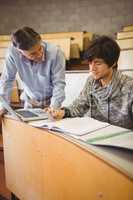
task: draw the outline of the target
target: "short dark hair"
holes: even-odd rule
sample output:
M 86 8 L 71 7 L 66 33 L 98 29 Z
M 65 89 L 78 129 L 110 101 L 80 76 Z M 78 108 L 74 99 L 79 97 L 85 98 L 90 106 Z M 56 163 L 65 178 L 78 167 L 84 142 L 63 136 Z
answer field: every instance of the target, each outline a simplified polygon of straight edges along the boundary
M 100 58 L 103 59 L 108 66 L 110 67 L 114 66 L 113 67 L 117 68 L 117 63 L 119 58 L 120 52 L 120 48 L 116 41 L 111 38 L 107 36 L 101 36 L 92 41 L 89 47 L 86 51 L 84 55 L 84 58 L 91 62 L 93 60 L 96 58 Z M 116 65 L 113 64 L 116 63 Z
M 24 27 L 20 29 L 19 29 L 13 33 L 11 39 L 14 46 L 19 49 L 24 50 L 28 50 L 35 45 L 41 41 L 41 38 L 39 34 L 31 28 L 29 27 Z

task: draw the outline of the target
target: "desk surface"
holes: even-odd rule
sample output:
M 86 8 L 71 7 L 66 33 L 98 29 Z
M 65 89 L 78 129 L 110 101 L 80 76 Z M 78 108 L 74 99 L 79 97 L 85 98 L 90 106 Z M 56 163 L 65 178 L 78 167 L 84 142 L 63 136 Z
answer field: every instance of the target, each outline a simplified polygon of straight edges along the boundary
M 96 156 L 97 156 L 109 164 L 114 167 L 118 170 L 119 170 L 126 175 L 131 179 L 133 179 L 133 151 L 131 150 L 114 147 L 108 146 L 100 146 L 90 145 L 85 143 L 81 141 L 79 141 L 73 138 L 68 136 L 69 135 L 64 135 L 60 133 L 54 132 L 52 133 L 55 134 L 59 136 L 63 137 L 69 141 L 74 143 L 87 151 L 92 153 Z
M 127 167 L 132 166 L 133 155 L 129 153 L 119 153 L 114 150 L 96 147 L 89 145 L 86 146 L 78 143 L 76 141 L 57 133 L 52 134 L 45 130 L 34 128 L 24 123 L 9 119 L 5 119 L 3 123 L 3 134 L 6 175 L 6 179 L 8 188 L 17 195 L 21 200 L 74 200 L 72 199 L 80 200 L 89 200 L 87 199 L 95 200 L 99 199 L 106 200 L 133 200 L 133 194 L 132 169 L 128 170 L 123 162 L 127 162 Z M 125 158 L 121 157 L 124 155 Z

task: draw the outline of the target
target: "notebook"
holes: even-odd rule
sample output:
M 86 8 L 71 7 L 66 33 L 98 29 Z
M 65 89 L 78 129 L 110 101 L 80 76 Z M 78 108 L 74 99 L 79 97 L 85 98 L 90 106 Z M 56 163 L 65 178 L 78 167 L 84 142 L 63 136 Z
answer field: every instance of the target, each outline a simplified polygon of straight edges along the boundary
M 4 108 L 8 111 L 8 114 L 12 116 L 15 119 L 27 122 L 30 121 L 45 119 L 48 119 L 48 113 L 44 112 L 44 110 L 40 108 L 35 108 L 23 109 L 19 109 L 13 110 L 11 107 L 1 95 L 0 98 L 0 102 Z

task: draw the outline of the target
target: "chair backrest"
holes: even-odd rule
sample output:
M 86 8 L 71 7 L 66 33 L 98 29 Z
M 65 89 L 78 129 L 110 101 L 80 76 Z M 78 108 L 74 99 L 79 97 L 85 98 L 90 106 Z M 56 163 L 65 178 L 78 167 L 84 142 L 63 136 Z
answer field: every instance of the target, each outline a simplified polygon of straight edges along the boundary
M 18 85 L 17 80 L 15 80 L 13 84 L 13 86 L 11 96 L 11 103 L 20 103 L 20 99 Z
M 129 26 L 124 26 L 123 29 L 123 31 L 133 31 L 133 25 L 127 25 Z
M 133 38 L 129 38 L 125 39 L 122 39 L 116 40 L 121 49 L 122 50 L 126 50 L 133 49 Z
M 80 57 L 80 50 L 78 44 L 71 44 L 70 49 L 70 58 L 73 59 L 74 58 L 75 60 L 75 58 L 79 59 Z
M 59 39 L 54 38 L 50 38 L 48 39 L 44 39 L 44 41 L 48 42 L 60 47 L 64 53 L 66 60 L 69 60 L 70 58 L 70 47 L 71 39 L 69 38 L 57 38 Z
M 118 32 L 117 35 L 117 39 L 131 38 L 133 38 L 133 31 L 129 31 L 127 32 Z
M 42 39 L 44 40 L 48 39 L 52 39 L 67 38 L 71 38 L 71 44 L 78 44 L 81 51 L 83 50 L 83 32 L 56 32 L 58 33 L 53 33 L 41 34 Z

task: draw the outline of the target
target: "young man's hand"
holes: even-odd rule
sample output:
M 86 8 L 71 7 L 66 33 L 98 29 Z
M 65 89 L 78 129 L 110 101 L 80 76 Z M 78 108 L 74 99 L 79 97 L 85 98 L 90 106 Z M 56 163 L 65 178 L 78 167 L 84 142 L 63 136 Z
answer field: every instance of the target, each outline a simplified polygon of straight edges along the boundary
M 64 116 L 65 115 L 65 111 L 62 109 L 56 109 L 52 107 L 48 107 L 43 110 L 46 112 L 48 112 L 50 120 L 51 119 L 53 119 L 51 118 L 58 120 L 62 119 Z

